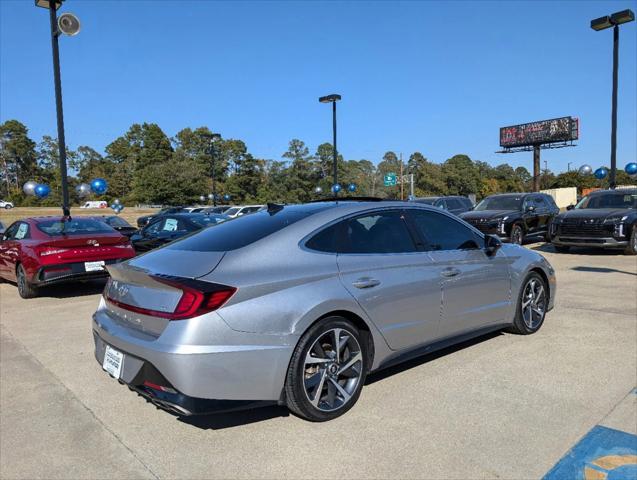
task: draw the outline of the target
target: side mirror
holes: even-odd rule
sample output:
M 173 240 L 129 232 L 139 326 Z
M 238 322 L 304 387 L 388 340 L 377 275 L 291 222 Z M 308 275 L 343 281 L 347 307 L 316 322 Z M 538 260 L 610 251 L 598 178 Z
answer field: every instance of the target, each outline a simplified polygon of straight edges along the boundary
M 484 241 L 484 245 L 485 251 L 488 256 L 492 256 L 496 254 L 497 250 L 502 246 L 502 243 L 498 237 L 493 235 L 486 235 Z
M 530 205 L 526 207 L 526 211 L 529 212 L 534 212 L 536 210 L 535 206 L 531 205 Z
M 571 204 L 567 206 L 566 209 L 567 210 L 569 211 L 574 209 L 576 207 L 572 204 Z

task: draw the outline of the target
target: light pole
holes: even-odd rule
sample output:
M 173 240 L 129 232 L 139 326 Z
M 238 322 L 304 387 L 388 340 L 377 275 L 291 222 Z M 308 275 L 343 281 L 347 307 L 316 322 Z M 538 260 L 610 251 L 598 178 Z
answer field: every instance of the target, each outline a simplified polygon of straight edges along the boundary
M 58 19 L 57 12 L 64 0 L 35 0 L 35 6 L 49 9 L 54 77 L 54 85 L 56 104 L 58 141 L 63 203 L 62 208 L 64 217 L 70 217 L 70 211 L 67 175 L 66 151 L 64 127 L 62 97 L 60 67 L 58 37 L 62 33 L 71 36 L 76 35 L 80 29 L 80 24 L 78 19 L 73 15 L 68 13 L 62 14 Z
M 336 102 L 341 100 L 341 95 L 337 94 L 331 94 L 319 98 L 319 102 L 324 103 L 332 103 L 333 121 L 333 184 L 335 187 L 338 183 L 337 160 L 337 137 L 336 114 Z M 334 196 L 337 197 L 338 193 L 337 189 L 333 189 L 334 191 Z
M 616 187 L 616 149 L 617 127 L 617 100 L 618 78 L 618 58 L 619 36 L 619 25 L 628 22 L 634 21 L 634 13 L 629 9 L 592 20 L 590 25 L 592 29 L 598 31 L 613 27 L 613 59 L 612 114 L 611 137 L 611 151 L 609 185 L 612 190 Z
M 211 158 L 211 168 L 212 190 L 212 196 L 213 206 L 216 206 L 216 166 L 216 162 L 215 140 L 221 139 L 221 135 L 217 133 L 211 133 L 209 136 L 209 149 L 208 151 Z

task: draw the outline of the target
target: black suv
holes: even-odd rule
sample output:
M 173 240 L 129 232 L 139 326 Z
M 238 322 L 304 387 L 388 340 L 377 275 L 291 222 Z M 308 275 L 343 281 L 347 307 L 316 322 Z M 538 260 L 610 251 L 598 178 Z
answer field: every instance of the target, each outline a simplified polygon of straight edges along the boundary
M 473 208 L 473 204 L 467 197 L 459 196 L 433 196 L 429 197 L 415 198 L 409 201 L 417 203 L 425 204 L 440 208 L 456 215 L 469 211 Z
M 555 218 L 550 231 L 551 240 L 557 252 L 567 252 L 571 246 L 594 247 L 613 249 L 623 249 L 626 254 L 633 255 L 637 254 L 637 189 L 598 190 L 581 199 L 576 206 L 567 207 L 568 211 L 559 215 Z
M 509 241 L 516 244 L 522 244 L 525 239 L 541 239 L 548 240 L 549 234 L 549 227 L 554 217 L 559 213 L 559 209 L 551 196 L 541 193 L 512 193 L 494 195 L 487 197 L 477 204 L 472 211 L 461 214 L 460 218 L 471 224 L 484 233 L 497 235 L 504 241 Z

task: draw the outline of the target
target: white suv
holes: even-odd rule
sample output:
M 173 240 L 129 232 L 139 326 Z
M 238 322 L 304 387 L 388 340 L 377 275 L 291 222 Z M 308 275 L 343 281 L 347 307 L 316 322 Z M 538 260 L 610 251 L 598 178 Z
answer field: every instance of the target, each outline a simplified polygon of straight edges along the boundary
M 9 209 L 13 208 L 14 207 L 13 203 L 2 200 L 0 200 L 0 208 Z

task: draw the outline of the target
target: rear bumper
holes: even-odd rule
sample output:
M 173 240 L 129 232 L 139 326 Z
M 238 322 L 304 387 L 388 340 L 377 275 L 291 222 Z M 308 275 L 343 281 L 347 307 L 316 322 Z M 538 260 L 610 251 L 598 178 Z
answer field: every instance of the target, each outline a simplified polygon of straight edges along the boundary
M 557 235 L 551 238 L 551 243 L 560 246 L 590 247 L 609 248 L 625 248 L 628 244 L 628 239 L 624 240 L 618 240 L 612 237 L 593 237 Z
M 86 271 L 85 262 L 75 262 L 73 263 L 47 265 L 39 268 L 34 276 L 33 281 L 34 285 L 43 286 L 53 284 L 83 280 L 95 279 L 108 277 L 108 273 L 106 270 Z M 104 260 L 105 265 L 112 265 L 129 259 L 127 258 L 122 258 L 118 259 Z
M 189 413 L 200 413 L 251 406 L 260 401 L 277 402 L 281 399 L 287 368 L 298 337 L 294 335 L 265 335 L 233 331 L 215 312 L 187 320 L 169 322 L 162 334 L 157 337 L 132 328 L 109 314 L 102 299 L 100 307 L 93 317 L 93 328 L 96 360 L 102 365 L 106 344 L 124 353 L 124 358 L 120 380 L 155 403 L 166 402 L 173 403 Z M 155 371 L 166 385 L 175 390 L 175 395 L 143 387 L 143 379 L 147 379 L 148 371 Z

